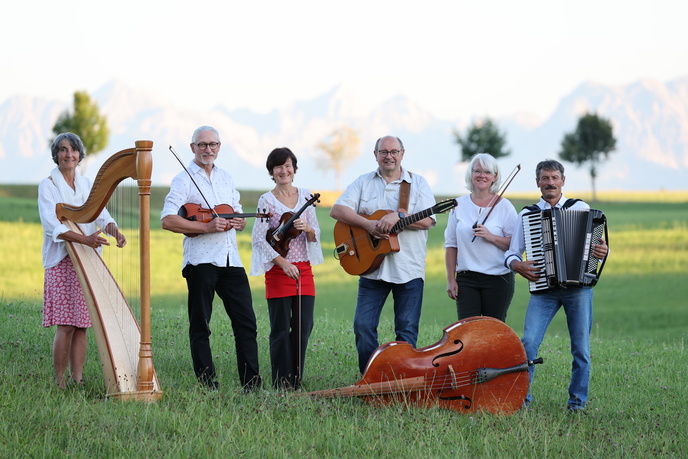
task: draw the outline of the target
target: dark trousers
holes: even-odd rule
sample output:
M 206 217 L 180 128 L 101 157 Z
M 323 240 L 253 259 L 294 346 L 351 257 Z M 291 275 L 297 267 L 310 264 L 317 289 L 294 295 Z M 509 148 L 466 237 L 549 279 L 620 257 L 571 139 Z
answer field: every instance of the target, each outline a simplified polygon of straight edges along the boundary
M 509 306 L 514 294 L 515 280 L 512 272 L 502 275 L 489 275 L 471 271 L 463 271 L 456 274 L 456 279 L 458 286 L 458 296 L 456 302 L 458 318 L 462 319 L 475 316 L 490 316 L 505 321 Z
M 241 384 L 245 387 L 260 385 L 256 319 L 252 303 L 252 297 L 244 267 L 218 267 L 211 264 L 200 264 L 196 266 L 188 265 L 182 270 L 187 282 L 188 292 L 189 338 L 194 371 L 200 382 L 210 385 L 215 383 L 216 372 L 213 362 L 209 338 L 211 334 L 210 325 L 214 297 L 216 292 L 223 302 L 226 311 L 230 319 L 235 338 L 237 365 Z
M 307 346 L 314 322 L 314 309 L 315 297 L 303 295 L 300 299 L 301 304 L 299 309 L 299 297 L 295 296 L 267 299 L 271 330 L 269 339 L 272 376 L 272 383 L 277 388 L 298 388 L 302 379 Z M 300 350 L 297 341 L 297 325 L 300 321 Z M 301 365 L 297 372 L 297 359 L 300 355 Z

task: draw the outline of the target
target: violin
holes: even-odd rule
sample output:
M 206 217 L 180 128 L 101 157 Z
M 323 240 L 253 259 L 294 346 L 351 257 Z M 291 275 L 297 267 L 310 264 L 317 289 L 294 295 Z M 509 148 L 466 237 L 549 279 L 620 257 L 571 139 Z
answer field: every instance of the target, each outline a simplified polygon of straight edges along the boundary
M 397 341 L 380 346 L 370 358 L 361 380 L 354 385 L 335 389 L 317 391 L 304 394 L 316 397 L 360 397 L 378 407 L 395 403 L 410 404 L 426 408 L 435 407 L 450 409 L 464 413 L 483 411 L 495 414 L 512 414 L 520 409 L 528 392 L 529 384 L 528 367 L 542 362 L 542 358 L 527 362 L 524 346 L 516 333 L 501 320 L 485 316 L 464 319 L 444 329 L 442 339 L 429 347 L 414 349 L 409 343 Z
M 234 209 L 229 204 L 219 204 L 212 209 L 204 208 L 201 204 L 187 203 L 179 208 L 178 215 L 190 221 L 197 221 L 205 223 L 211 221 L 217 217 L 226 219 L 239 218 L 249 218 L 253 217 L 260 218 L 269 218 L 273 215 L 269 213 L 234 213 Z M 195 237 L 199 233 L 184 234 L 189 237 Z M 228 231 L 232 226 L 227 224 L 224 231 Z
M 292 240 L 300 235 L 303 232 L 293 227 L 294 221 L 299 218 L 302 213 L 310 206 L 319 201 L 320 193 L 312 194 L 307 201 L 296 213 L 286 212 L 280 217 L 280 221 L 277 227 L 270 227 L 266 234 L 266 239 L 272 248 L 283 257 L 286 257 L 289 249 L 289 245 Z

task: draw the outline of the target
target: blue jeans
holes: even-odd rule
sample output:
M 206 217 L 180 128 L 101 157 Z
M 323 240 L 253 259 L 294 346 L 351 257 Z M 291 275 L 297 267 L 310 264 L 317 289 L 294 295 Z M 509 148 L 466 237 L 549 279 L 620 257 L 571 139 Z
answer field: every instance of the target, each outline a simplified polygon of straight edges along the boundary
M 523 342 L 528 360 L 535 360 L 547 329 L 559 308 L 563 306 L 566 315 L 571 344 L 572 362 L 572 373 L 569 388 L 569 396 L 568 405 L 574 408 L 584 408 L 588 397 L 590 374 L 590 334 L 592 326 L 592 300 L 593 296 L 591 286 L 580 288 L 559 288 L 541 293 L 531 294 L 524 322 L 524 333 Z M 531 386 L 536 366 L 532 364 L 529 368 Z M 532 401 L 530 390 L 525 401 Z
M 377 330 L 381 313 L 386 300 L 391 290 L 393 295 L 395 316 L 394 321 L 396 337 L 396 341 L 404 341 L 415 347 L 417 342 L 419 322 L 421 313 L 423 294 L 424 282 L 420 277 L 403 284 L 396 284 L 360 277 L 359 282 L 357 305 L 354 320 L 354 330 L 358 355 L 360 372 L 363 374 L 368 361 L 373 352 L 379 347 Z

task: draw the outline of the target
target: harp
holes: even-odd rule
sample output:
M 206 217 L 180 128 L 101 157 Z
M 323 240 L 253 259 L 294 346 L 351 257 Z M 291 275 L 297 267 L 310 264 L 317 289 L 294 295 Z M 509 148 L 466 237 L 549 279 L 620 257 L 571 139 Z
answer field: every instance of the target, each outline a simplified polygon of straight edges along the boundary
M 135 147 L 119 151 L 105 161 L 94 180 L 90 195 L 82 206 L 73 206 L 62 203 L 56 205 L 57 218 L 75 232 L 82 232 L 77 223 L 86 223 L 94 221 L 108 202 L 119 183 L 128 178 L 134 179 L 138 185 L 140 289 L 140 324 L 110 270 L 96 250 L 82 244 L 67 242 L 67 249 L 77 273 L 88 306 L 106 386 L 106 397 L 123 400 L 158 401 L 162 394 L 153 363 L 150 330 L 150 199 L 152 164 L 152 141 L 135 141 Z

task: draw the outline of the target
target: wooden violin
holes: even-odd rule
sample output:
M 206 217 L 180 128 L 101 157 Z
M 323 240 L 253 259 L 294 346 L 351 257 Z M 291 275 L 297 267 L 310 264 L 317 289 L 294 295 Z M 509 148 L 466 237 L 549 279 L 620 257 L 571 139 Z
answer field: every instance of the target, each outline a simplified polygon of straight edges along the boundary
M 521 408 L 527 394 L 529 385 L 528 367 L 542 362 L 542 358 L 527 362 L 525 351 L 517 334 L 502 321 L 487 316 L 479 316 L 465 319 L 445 328 L 442 339 L 433 345 L 415 350 L 410 344 L 403 342 L 392 342 L 379 347 L 370 358 L 361 380 L 352 386 L 306 393 L 315 397 L 360 397 L 377 406 L 395 403 L 405 403 L 428 408 L 435 407 L 450 409 L 465 413 L 469 412 L 484 411 L 496 414 L 512 414 Z
M 233 208 L 227 204 L 219 204 L 212 209 L 204 208 L 202 205 L 194 203 L 187 203 L 179 208 L 178 215 L 190 221 L 196 221 L 205 223 L 211 221 L 217 217 L 226 219 L 239 218 L 249 218 L 253 217 L 260 218 L 269 218 L 273 215 L 269 213 L 235 213 Z M 184 234 L 189 237 L 195 237 L 199 233 Z M 228 223 L 225 228 L 225 231 L 229 230 L 231 226 Z
M 310 206 L 319 201 L 320 193 L 311 194 L 307 202 L 295 213 L 286 212 L 280 217 L 280 221 L 277 227 L 270 227 L 266 234 L 266 239 L 272 248 L 283 257 L 287 256 L 291 240 L 299 236 L 303 231 L 293 227 L 294 221 L 299 218 L 302 213 Z

